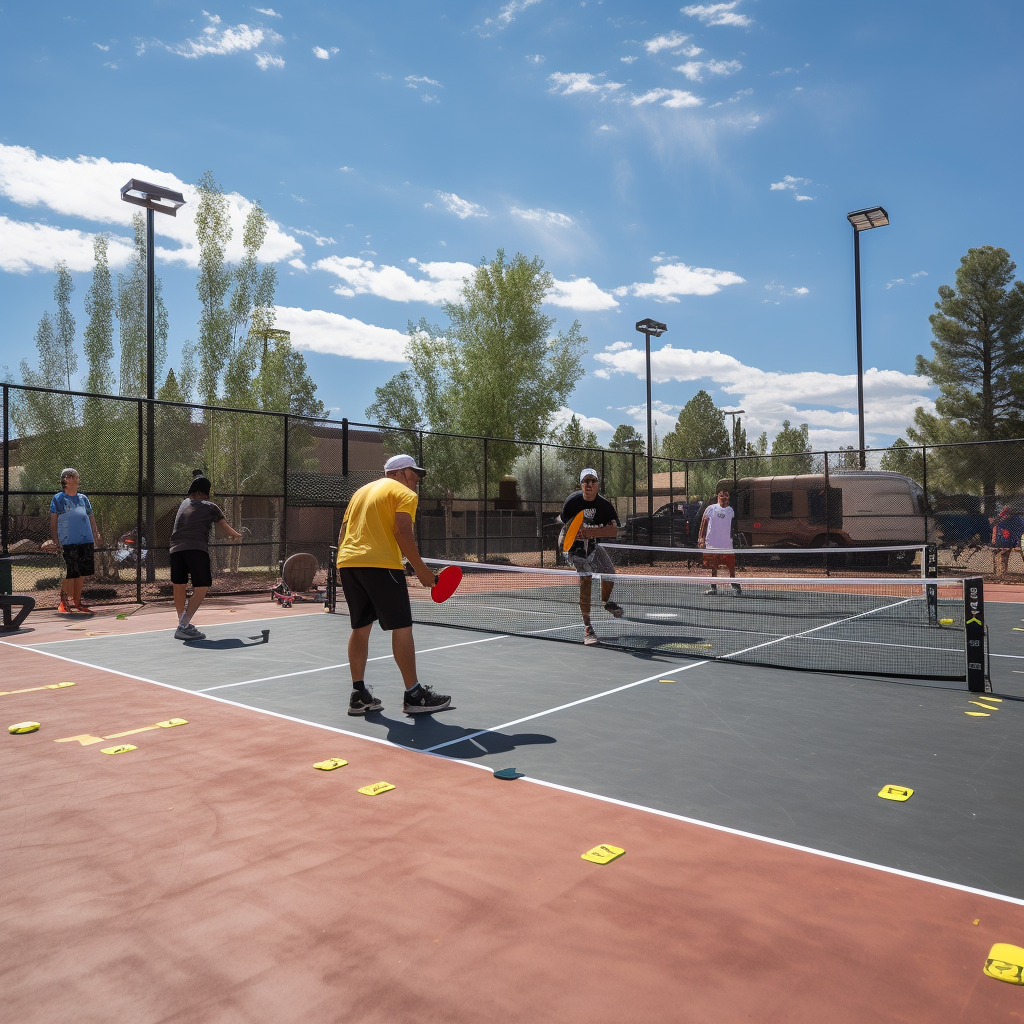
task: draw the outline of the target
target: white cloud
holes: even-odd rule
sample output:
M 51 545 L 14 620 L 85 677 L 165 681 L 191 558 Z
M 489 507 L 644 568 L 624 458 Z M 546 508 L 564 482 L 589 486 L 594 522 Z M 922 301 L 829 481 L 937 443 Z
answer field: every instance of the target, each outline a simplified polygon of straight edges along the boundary
M 461 198 L 455 194 L 439 191 L 435 193 L 443 204 L 448 212 L 453 213 L 461 219 L 466 219 L 470 217 L 487 217 L 487 211 L 480 205 Z
M 811 180 L 806 178 L 785 175 L 781 181 L 770 184 L 770 190 L 777 191 L 792 191 L 796 194 L 794 197 L 796 201 L 811 201 L 816 197 L 800 193 L 800 189 L 805 187 L 811 184 Z
M 809 290 L 806 286 L 788 287 L 773 282 L 764 286 L 766 291 L 784 297 L 797 297 L 809 294 Z M 766 299 L 765 302 L 771 302 L 778 305 L 779 301 L 772 299 Z
M 638 96 L 634 95 L 630 100 L 631 106 L 653 103 L 657 103 L 667 108 L 674 109 L 686 108 L 699 106 L 703 104 L 703 99 L 688 91 L 673 89 L 657 88 Z
M 129 229 L 133 213 L 139 209 L 120 200 L 120 187 L 132 177 L 152 181 L 183 193 L 187 204 L 173 217 L 161 215 L 154 218 L 158 237 L 176 244 L 177 248 L 157 248 L 158 259 L 176 261 L 191 267 L 199 265 L 194 219 L 199 196 L 194 186 L 181 181 L 176 175 L 140 164 L 83 156 L 59 159 L 39 155 L 27 147 L 0 145 L 0 195 L 24 207 L 44 207 L 70 218 Z M 236 261 L 243 255 L 242 237 L 245 218 L 254 204 L 237 192 L 227 195 L 229 217 L 233 232 L 226 254 L 229 260 Z M 261 257 L 268 262 L 278 262 L 301 254 L 302 246 L 271 219 Z
M 690 267 L 681 263 L 655 267 L 655 280 L 650 283 L 635 283 L 628 288 L 629 292 L 638 297 L 645 297 L 664 302 L 678 302 L 678 295 L 713 295 L 728 285 L 745 283 L 744 279 L 731 271 L 722 271 L 709 268 Z
M 610 125 L 603 124 L 598 127 L 598 131 L 609 131 L 613 130 Z
M 270 68 L 281 69 L 285 67 L 285 61 L 282 57 L 266 53 L 258 53 L 256 56 L 256 62 L 260 70 L 266 71 Z
M 680 72 L 692 81 L 702 81 L 704 73 L 722 76 L 732 74 L 742 69 L 742 64 L 736 60 L 724 61 L 711 60 L 703 62 L 690 61 L 673 69 Z
M 422 93 L 421 96 L 421 100 L 425 103 L 429 103 L 440 102 L 439 98 L 438 96 L 426 93 Z
M 607 421 L 599 417 L 593 417 L 578 413 L 568 407 L 564 406 L 552 415 L 550 423 L 551 428 L 557 430 L 562 428 L 568 424 L 574 416 L 584 430 L 590 430 L 596 432 L 612 432 L 615 428 Z
M 735 13 L 734 9 L 738 6 L 739 0 L 732 0 L 732 2 L 707 5 L 690 5 L 681 9 L 682 13 L 692 17 L 696 17 L 703 23 L 707 25 L 730 25 L 744 27 L 751 25 L 751 19 L 746 15 Z
M 51 271 L 57 262 L 63 260 L 72 272 L 89 272 L 93 265 L 93 233 L 72 229 L 63 229 L 46 224 L 15 221 L 0 214 L 0 270 L 23 274 L 35 270 Z M 110 235 L 108 242 L 108 259 L 112 267 L 121 267 L 127 263 L 133 251 L 131 239 Z
M 271 8 L 252 8 L 256 11 L 270 17 L 275 17 L 279 18 L 283 16 Z
M 691 58 L 695 57 L 704 52 L 702 48 L 695 45 L 691 45 L 674 52 L 674 55 L 681 55 Z
M 423 263 L 413 260 L 408 261 L 426 276 L 418 278 L 398 267 L 387 265 L 377 266 L 371 261 L 353 257 L 331 256 L 316 262 L 313 269 L 324 270 L 340 278 L 343 283 L 334 289 L 336 294 L 349 297 L 359 294 L 370 294 L 393 301 L 405 302 L 416 301 L 434 304 L 458 301 L 461 296 L 464 279 L 475 274 L 476 268 L 471 264 L 460 262 L 437 262 Z
M 904 278 L 895 278 L 887 282 L 885 288 L 889 289 L 906 283 Z M 917 282 L 915 279 L 928 276 L 927 271 L 919 271 L 910 275 L 910 284 L 913 285 Z
M 532 55 L 526 55 L 525 59 L 529 62 L 533 64 L 539 64 L 545 62 L 545 57 L 540 54 L 534 54 Z
M 333 237 L 320 235 L 319 232 L 293 228 L 288 229 L 297 234 L 310 238 L 318 246 L 323 246 L 337 243 Z
M 558 212 L 541 209 L 524 209 L 514 206 L 510 210 L 511 214 L 528 221 L 536 222 L 555 227 L 571 227 L 574 223 L 573 219 L 567 215 Z
M 350 172 L 354 170 L 354 168 L 350 166 L 345 165 L 338 168 L 341 172 Z
M 682 46 L 690 36 L 673 31 L 666 35 L 661 35 L 649 40 L 644 43 L 647 53 L 652 55 L 667 49 L 671 50 Z
M 118 64 L 111 62 L 105 62 L 103 66 L 114 70 L 118 70 Z
M 292 344 L 298 349 L 359 359 L 399 363 L 405 361 L 404 354 L 409 337 L 399 331 L 370 324 L 332 312 L 291 307 L 276 306 L 276 327 L 290 332 Z
M 408 87 L 414 89 L 418 88 L 419 84 L 429 85 L 443 89 L 443 85 L 438 81 L 422 76 L 409 75 L 404 78 Z
M 622 83 L 594 81 L 602 76 L 589 73 L 565 73 L 557 72 L 549 75 L 549 81 L 553 82 L 552 93 L 561 90 L 560 95 L 569 95 L 579 93 L 598 93 L 603 95 L 622 88 Z
M 94 42 L 93 45 L 102 51 L 106 52 L 110 49 L 109 45 L 105 45 Z
M 620 61 L 628 65 L 632 64 L 634 62 L 638 59 L 636 55 L 630 55 L 626 56 L 620 57 Z
M 810 423 L 812 442 L 834 444 L 856 442 L 857 430 L 856 374 L 843 375 L 813 371 L 773 372 L 746 365 L 722 352 L 672 348 L 669 344 L 651 354 L 652 379 L 659 383 L 709 381 L 728 397 L 727 401 L 745 409 L 744 425 L 750 438 L 764 429 L 772 433 L 781 428 L 782 420 Z M 912 420 L 916 407 L 933 408 L 931 383 L 927 378 L 895 371 L 870 368 L 864 376 L 866 421 L 870 431 L 883 435 L 901 434 Z M 609 376 L 620 372 L 645 379 L 645 351 L 627 345 L 594 356 Z
M 923 271 L 916 272 L 911 275 L 912 278 L 927 277 L 929 272 L 921 270 Z
M 328 60 L 332 55 L 336 55 L 339 51 L 339 47 L 324 48 L 319 46 L 315 46 L 311 49 L 314 55 L 317 59 Z
M 497 18 L 497 23 L 503 28 L 512 22 L 518 14 L 537 3 L 541 0 L 512 0 L 502 8 Z M 487 19 L 488 24 L 492 19 Z
M 263 44 L 276 45 L 285 41 L 277 32 L 257 26 L 251 27 L 245 24 L 221 27 L 221 17 L 204 12 L 209 22 L 199 37 L 187 40 L 183 43 L 164 47 L 171 53 L 190 59 L 213 55 L 227 55 L 255 50 Z M 259 54 L 256 59 L 260 67 L 265 70 L 267 66 L 283 66 L 284 61 L 267 54 Z
M 548 304 L 583 311 L 599 311 L 617 307 L 619 302 L 609 293 L 604 291 L 588 277 L 566 281 L 554 280 L 552 289 L 548 291 L 545 300 Z
M 306 271 L 308 268 L 306 264 L 301 258 L 295 258 L 288 261 L 289 265 L 298 270 Z

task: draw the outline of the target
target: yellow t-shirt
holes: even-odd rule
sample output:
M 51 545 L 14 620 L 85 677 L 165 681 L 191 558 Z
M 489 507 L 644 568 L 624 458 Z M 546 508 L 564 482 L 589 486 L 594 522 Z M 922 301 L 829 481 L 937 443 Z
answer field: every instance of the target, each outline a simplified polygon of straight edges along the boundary
M 406 512 L 414 521 L 418 504 L 418 496 L 414 491 L 392 478 L 385 477 L 359 488 L 350 501 L 344 517 L 337 557 L 337 567 L 376 567 L 402 570 L 403 564 L 402 555 L 395 536 L 394 521 L 396 512 Z

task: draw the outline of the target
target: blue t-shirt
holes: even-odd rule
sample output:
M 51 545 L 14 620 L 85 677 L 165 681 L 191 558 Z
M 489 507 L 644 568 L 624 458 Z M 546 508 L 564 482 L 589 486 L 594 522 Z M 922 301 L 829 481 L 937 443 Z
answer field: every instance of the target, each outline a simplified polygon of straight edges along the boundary
M 51 501 L 50 512 L 58 514 L 58 538 L 61 545 L 95 543 L 89 516 L 94 512 L 86 495 L 80 492 L 74 496 L 59 491 Z

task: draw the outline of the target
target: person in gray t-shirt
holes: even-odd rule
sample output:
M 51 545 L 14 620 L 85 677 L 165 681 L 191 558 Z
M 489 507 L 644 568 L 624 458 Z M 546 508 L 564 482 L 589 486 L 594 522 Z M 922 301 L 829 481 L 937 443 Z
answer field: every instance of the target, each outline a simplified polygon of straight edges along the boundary
M 190 623 L 202 603 L 212 582 L 212 576 L 208 545 L 209 532 L 212 525 L 218 533 L 240 541 L 242 535 L 227 523 L 221 509 L 210 500 L 211 484 L 207 478 L 198 475 L 192 481 L 188 495 L 178 508 L 170 539 L 170 570 L 176 611 L 180 620 L 174 634 L 176 639 L 189 640 L 205 639 L 205 635 Z M 190 577 L 193 588 L 192 598 L 186 601 L 186 591 Z

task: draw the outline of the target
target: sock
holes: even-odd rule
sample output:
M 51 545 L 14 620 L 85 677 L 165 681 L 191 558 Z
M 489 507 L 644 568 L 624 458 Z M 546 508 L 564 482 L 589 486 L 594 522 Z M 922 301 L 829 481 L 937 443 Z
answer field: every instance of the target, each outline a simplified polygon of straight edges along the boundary
M 368 693 L 365 683 L 362 679 L 358 681 L 354 681 L 352 685 L 354 691 L 359 691 Z
M 420 684 L 417 681 L 412 688 L 407 688 L 406 693 L 407 697 L 411 696 L 413 697 L 418 696 L 421 690 Z

